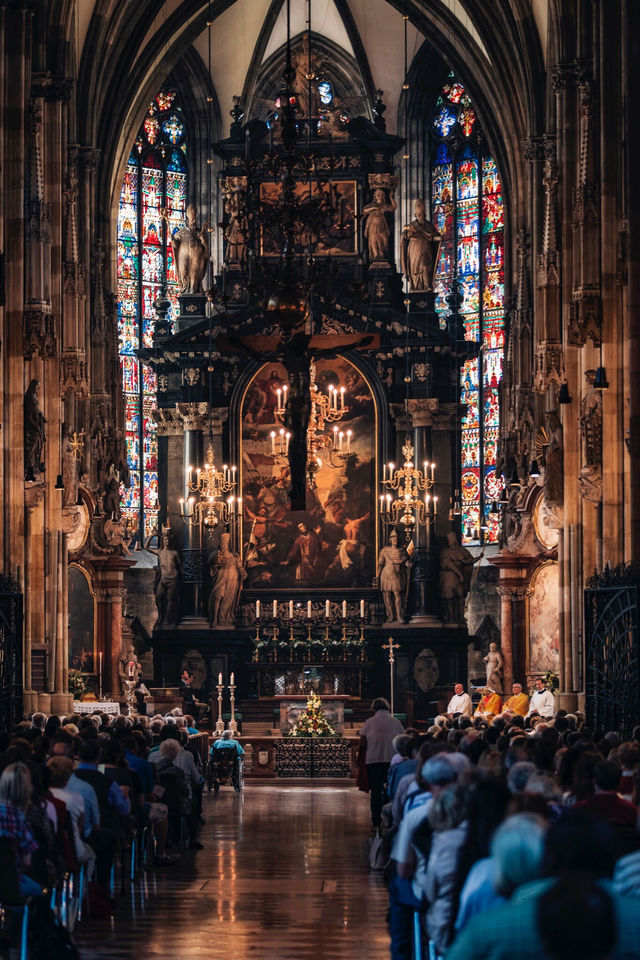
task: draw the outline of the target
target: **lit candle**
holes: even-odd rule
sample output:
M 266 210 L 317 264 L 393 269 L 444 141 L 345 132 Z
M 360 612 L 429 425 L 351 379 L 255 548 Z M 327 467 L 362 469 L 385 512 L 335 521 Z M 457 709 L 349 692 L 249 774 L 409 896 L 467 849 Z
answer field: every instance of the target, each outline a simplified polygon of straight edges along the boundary
M 339 439 L 339 451 L 342 451 L 343 445 L 343 438 L 344 434 L 341 430 L 338 435 Z
M 184 503 L 184 499 L 180 497 L 179 503 L 180 515 L 183 516 L 185 515 Z
M 341 405 L 341 409 L 344 410 L 344 401 L 345 387 L 341 387 L 340 390 Z
M 384 510 L 384 495 L 380 495 L 380 512 L 382 513 Z
M 434 479 L 435 463 L 431 463 L 431 480 L 433 481 Z
M 325 606 L 325 618 L 329 619 L 330 615 L 330 601 L 326 599 Z
M 274 599 L 273 602 L 272 611 L 273 619 L 277 619 L 277 606 L 278 608 L 277 600 Z
M 192 468 L 191 464 L 188 468 L 187 472 L 188 476 L 188 483 L 190 484 L 192 481 Z
M 423 471 L 426 478 L 428 471 L 428 469 L 429 465 L 427 461 L 424 461 L 423 464 Z
M 294 613 L 294 607 L 293 600 L 289 600 L 289 619 L 293 619 Z
M 291 435 L 288 431 L 286 434 L 286 442 L 285 453 L 289 454 L 288 453 L 289 447 L 289 443 Z
M 365 603 L 363 599 L 361 599 L 360 602 L 360 618 L 364 620 L 365 612 Z
M 343 600 L 342 605 L 342 618 L 345 619 L 347 614 L 347 605 L 346 600 Z
M 270 435 L 271 439 L 271 451 L 272 455 L 275 455 L 276 451 L 275 446 L 275 440 L 276 436 L 275 431 L 271 431 Z
M 437 505 L 438 497 L 436 496 L 433 497 L 434 511 L 434 515 L 438 514 L 437 513 Z
M 218 676 L 218 685 L 221 686 L 222 686 L 223 680 L 223 676 L 221 672 L 220 672 Z
M 285 384 L 283 387 L 283 397 L 284 407 L 286 407 L 287 401 L 287 396 L 288 386 Z
M 277 388 L 276 392 L 277 394 L 277 409 L 279 413 L 282 409 L 282 392 L 280 388 Z
M 337 441 L 338 427 L 334 425 L 333 430 L 333 448 L 336 449 L 337 445 Z
M 256 600 L 256 619 L 260 619 L 260 600 Z
M 390 462 L 388 466 L 389 466 L 389 480 L 391 481 L 393 478 L 393 474 L 395 467 L 394 463 Z
M 312 610 L 312 604 L 310 600 L 308 600 L 307 603 L 307 618 L 311 620 Z
M 230 686 L 234 686 L 234 673 L 232 672 L 230 676 Z
M 351 442 L 352 431 L 351 430 L 347 430 L 346 437 L 347 435 L 347 452 L 350 452 Z
M 386 468 L 387 470 L 386 464 L 383 464 L 383 483 L 386 483 Z

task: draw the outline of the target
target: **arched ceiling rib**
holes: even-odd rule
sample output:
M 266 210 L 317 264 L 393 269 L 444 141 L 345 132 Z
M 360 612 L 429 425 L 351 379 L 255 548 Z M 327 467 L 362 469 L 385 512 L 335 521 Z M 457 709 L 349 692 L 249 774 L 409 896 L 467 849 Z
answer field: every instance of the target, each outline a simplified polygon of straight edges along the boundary
M 311 7 L 311 27 L 313 31 L 326 37 L 346 49 L 353 57 L 354 53 L 346 28 L 333 0 L 314 0 Z M 276 50 L 286 42 L 286 12 L 284 3 L 275 23 L 263 55 L 263 61 L 273 54 Z M 307 29 L 307 3 L 299 1 L 291 6 L 291 37 L 303 32 Z

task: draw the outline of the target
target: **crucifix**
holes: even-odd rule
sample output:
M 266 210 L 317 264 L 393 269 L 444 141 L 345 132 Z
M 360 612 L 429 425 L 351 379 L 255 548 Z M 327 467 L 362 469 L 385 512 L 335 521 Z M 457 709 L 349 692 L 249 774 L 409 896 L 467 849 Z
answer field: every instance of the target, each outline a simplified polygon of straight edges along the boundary
M 390 675 L 390 696 L 391 716 L 394 716 L 394 674 L 395 650 L 399 649 L 400 645 L 394 641 L 393 637 L 389 636 L 387 643 L 382 644 L 382 649 L 388 652 L 388 656 Z

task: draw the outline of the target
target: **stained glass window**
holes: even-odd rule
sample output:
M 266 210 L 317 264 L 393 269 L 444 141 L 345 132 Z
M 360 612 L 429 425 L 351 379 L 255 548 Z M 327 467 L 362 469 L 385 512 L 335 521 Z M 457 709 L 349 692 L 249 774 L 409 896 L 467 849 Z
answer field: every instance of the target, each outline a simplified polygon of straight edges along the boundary
M 465 339 L 479 343 L 480 357 L 465 361 L 460 371 L 460 401 L 465 409 L 461 422 L 460 479 L 462 539 L 466 544 L 496 543 L 499 536 L 499 513 L 493 508 L 500 495 L 502 484 L 496 473 L 496 458 L 499 430 L 499 396 L 504 350 L 504 210 L 500 175 L 494 160 L 487 151 L 470 97 L 451 72 L 436 102 L 432 123 L 431 184 L 432 218 L 443 239 L 435 281 L 436 308 L 443 330 L 452 311 L 450 293 L 458 293 L 458 314 L 462 320 Z
M 172 322 L 177 314 L 178 288 L 169 237 L 184 224 L 187 199 L 187 169 L 184 119 L 174 91 L 162 91 L 151 103 L 125 170 L 119 204 L 117 235 L 117 286 L 119 351 L 125 406 L 125 436 L 130 485 L 121 489 L 121 506 L 132 534 L 139 532 L 145 540 L 158 524 L 158 445 L 156 428 L 151 415 L 157 394 L 155 370 L 138 359 L 138 348 L 152 346 L 155 323 L 154 305 L 164 286 L 171 304 L 169 318 Z

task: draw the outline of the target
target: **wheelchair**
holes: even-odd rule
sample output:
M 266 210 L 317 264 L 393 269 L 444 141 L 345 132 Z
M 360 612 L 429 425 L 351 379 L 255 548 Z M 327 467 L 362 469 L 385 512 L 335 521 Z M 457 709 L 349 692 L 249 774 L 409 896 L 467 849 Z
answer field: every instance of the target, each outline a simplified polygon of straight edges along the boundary
M 244 781 L 243 769 L 244 763 L 243 758 L 238 756 L 236 752 L 226 748 L 214 750 L 210 755 L 207 770 L 207 789 L 209 793 L 213 790 L 217 794 L 222 785 L 232 785 L 237 793 L 243 791 Z

